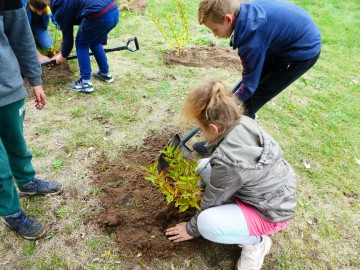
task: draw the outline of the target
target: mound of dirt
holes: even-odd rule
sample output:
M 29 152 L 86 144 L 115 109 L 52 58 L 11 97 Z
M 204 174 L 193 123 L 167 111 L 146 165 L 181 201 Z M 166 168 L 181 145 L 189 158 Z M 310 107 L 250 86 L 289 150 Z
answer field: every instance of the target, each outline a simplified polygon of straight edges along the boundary
M 144 11 L 147 6 L 147 2 L 144 0 L 124 0 L 119 2 L 119 7 L 122 12 L 123 10 L 135 12 L 140 11 Z
M 154 162 L 160 151 L 174 135 L 167 134 L 152 136 L 145 139 L 143 145 L 138 149 L 131 149 L 123 154 L 119 160 L 110 162 L 105 157 L 101 157 L 93 168 L 93 184 L 101 189 L 100 201 L 103 211 L 95 210 L 87 215 L 86 222 L 96 222 L 105 231 L 116 235 L 115 239 L 121 246 L 123 251 L 133 254 L 141 253 L 143 258 L 148 260 L 152 258 L 165 259 L 176 253 L 188 257 L 204 253 L 208 249 L 217 245 L 201 238 L 176 244 L 169 241 L 164 233 L 167 228 L 183 221 L 188 221 L 195 212 L 195 208 L 180 214 L 173 204 L 167 205 L 164 195 L 148 181 L 144 179 L 145 172 L 140 165 L 147 166 Z M 236 254 L 239 249 L 235 248 Z
M 52 64 L 45 66 L 42 67 L 43 86 L 46 90 L 48 88 L 50 89 L 59 87 L 70 82 L 74 72 L 69 66 L 67 63 L 65 63 L 61 65 Z
M 182 52 L 178 53 L 178 52 L 172 50 L 168 50 L 163 53 L 164 60 L 168 64 L 180 64 L 185 66 L 200 67 L 207 67 L 221 68 L 226 69 L 232 71 L 239 71 L 241 66 L 240 59 L 236 51 L 212 44 L 208 46 L 202 46 L 185 48 Z

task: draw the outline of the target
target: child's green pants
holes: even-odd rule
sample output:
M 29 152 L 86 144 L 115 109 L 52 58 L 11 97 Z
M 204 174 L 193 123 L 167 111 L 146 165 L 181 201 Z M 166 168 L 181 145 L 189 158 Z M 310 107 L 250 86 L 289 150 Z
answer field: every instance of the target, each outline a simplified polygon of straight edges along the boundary
M 0 108 L 0 216 L 12 215 L 19 211 L 20 207 L 17 190 L 14 185 L 13 178 L 15 178 L 17 185 L 23 185 L 28 183 L 35 177 L 35 171 L 31 163 L 32 155 L 26 144 L 23 134 L 23 123 L 25 115 L 25 103 L 23 99 L 14 103 L 1 107 Z

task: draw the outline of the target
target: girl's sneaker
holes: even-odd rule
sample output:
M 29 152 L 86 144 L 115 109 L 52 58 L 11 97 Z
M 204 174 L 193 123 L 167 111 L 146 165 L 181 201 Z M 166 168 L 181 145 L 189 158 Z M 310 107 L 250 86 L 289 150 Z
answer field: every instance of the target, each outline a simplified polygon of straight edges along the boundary
M 70 86 L 71 89 L 78 92 L 89 93 L 93 92 L 94 90 L 94 88 L 91 81 L 87 83 L 84 83 L 81 78 L 79 80 L 72 84 Z
M 98 72 L 93 73 L 93 76 L 96 78 L 109 83 L 113 82 L 114 80 L 111 74 L 111 73 L 106 74 L 102 74 L 99 70 Z
M 47 231 L 47 227 L 36 221 L 32 219 L 28 216 L 26 214 L 23 210 L 20 210 L 20 211 L 13 215 L 7 216 L 2 217 L 3 221 L 3 223 L 26 239 L 33 240 L 39 239 L 45 235 Z
M 255 245 L 243 245 L 239 247 L 242 247 L 241 255 L 238 261 L 237 260 L 236 270 L 260 270 L 263 264 L 264 259 L 265 257 L 269 252 L 272 244 L 271 241 L 270 237 L 266 236 L 262 236 L 262 241 L 259 243 Z

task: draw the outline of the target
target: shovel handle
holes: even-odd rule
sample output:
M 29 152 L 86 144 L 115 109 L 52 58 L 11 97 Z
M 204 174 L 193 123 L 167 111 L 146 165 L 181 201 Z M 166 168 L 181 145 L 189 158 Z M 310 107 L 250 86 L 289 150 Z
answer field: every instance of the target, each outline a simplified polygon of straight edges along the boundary
M 184 135 L 183 139 L 181 141 L 182 144 L 184 144 L 194 136 L 200 129 L 200 128 L 196 126 L 197 127 L 194 127 L 191 131 Z M 236 84 L 231 90 L 231 91 L 233 95 L 240 86 L 242 82 L 242 80 L 239 80 Z
M 129 39 L 128 40 L 126 44 L 126 45 L 116 47 L 112 48 L 106 48 L 104 49 L 105 53 L 111 52 L 115 51 L 128 50 L 132 52 L 139 50 L 139 45 L 138 41 L 136 37 L 133 37 Z M 41 62 L 41 65 L 55 64 L 56 62 L 56 60 L 49 60 L 51 61 Z M 77 59 L 77 55 L 71 55 L 67 57 L 67 60 Z M 135 46 L 135 48 L 129 47 L 129 46 L 131 42 L 134 42 Z M 89 52 L 90 57 L 92 54 L 93 56 L 93 52 Z

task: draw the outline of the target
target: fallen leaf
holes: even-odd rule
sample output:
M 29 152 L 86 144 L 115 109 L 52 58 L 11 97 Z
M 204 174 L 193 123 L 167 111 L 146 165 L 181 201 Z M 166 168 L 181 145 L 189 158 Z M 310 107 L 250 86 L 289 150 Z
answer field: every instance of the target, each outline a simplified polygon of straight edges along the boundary
M 142 255 L 142 253 L 138 253 L 136 257 L 141 257 Z
M 107 259 L 111 254 L 111 252 L 112 251 L 108 250 L 106 251 L 102 254 L 101 255 L 102 258 Z
M 304 161 L 303 164 L 306 169 L 310 169 L 311 168 L 311 164 L 308 162 Z

